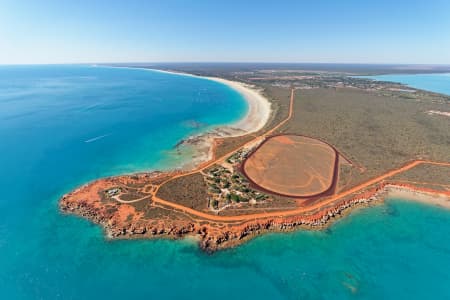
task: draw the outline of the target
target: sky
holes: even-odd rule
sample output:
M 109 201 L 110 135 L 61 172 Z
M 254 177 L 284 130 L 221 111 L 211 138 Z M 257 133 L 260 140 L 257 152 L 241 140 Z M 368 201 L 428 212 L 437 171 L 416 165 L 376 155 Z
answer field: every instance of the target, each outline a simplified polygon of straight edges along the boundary
M 450 64 L 450 0 L 396 0 L 357 0 L 239 0 L 129 0 L 125 1 L 115 0 L 0 0 L 0 64 L 98 63 L 119 62 L 300 62 Z

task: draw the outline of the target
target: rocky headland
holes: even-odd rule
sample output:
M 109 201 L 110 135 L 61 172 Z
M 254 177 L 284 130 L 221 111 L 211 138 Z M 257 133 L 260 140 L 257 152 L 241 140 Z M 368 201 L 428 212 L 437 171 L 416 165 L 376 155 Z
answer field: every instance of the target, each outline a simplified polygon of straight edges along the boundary
M 106 191 L 119 183 L 137 184 L 150 180 L 157 180 L 160 174 L 137 174 L 132 177 L 123 176 L 98 180 L 84 186 L 64 196 L 60 202 L 60 208 L 64 213 L 73 214 L 86 218 L 103 227 L 108 238 L 113 239 L 158 238 L 180 239 L 189 236 L 197 238 L 201 249 L 208 252 L 213 252 L 220 249 L 236 246 L 258 235 L 268 232 L 278 232 L 291 231 L 299 229 L 322 229 L 330 225 L 334 221 L 346 215 L 354 209 L 378 204 L 388 197 L 401 197 L 450 208 L 450 191 L 440 191 L 392 182 L 384 182 L 361 193 L 311 212 L 299 215 L 253 219 L 236 222 L 224 222 L 216 220 L 213 214 L 210 220 L 190 215 L 185 212 L 155 204 L 151 199 L 143 199 L 135 202 L 129 201 L 129 203 L 115 201 L 104 196 Z

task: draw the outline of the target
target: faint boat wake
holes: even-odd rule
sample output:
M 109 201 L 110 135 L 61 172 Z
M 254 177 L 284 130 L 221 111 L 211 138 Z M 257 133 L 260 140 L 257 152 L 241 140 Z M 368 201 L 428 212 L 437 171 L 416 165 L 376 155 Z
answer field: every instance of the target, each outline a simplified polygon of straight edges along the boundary
M 86 143 L 90 143 L 101 139 L 111 135 L 112 134 L 107 134 L 99 136 L 83 141 Z

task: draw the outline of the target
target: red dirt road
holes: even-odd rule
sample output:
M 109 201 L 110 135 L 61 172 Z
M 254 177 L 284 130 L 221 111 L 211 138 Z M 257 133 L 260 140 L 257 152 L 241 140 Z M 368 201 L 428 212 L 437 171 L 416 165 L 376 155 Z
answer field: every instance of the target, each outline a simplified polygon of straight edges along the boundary
M 152 199 L 154 203 L 163 205 L 179 211 L 193 215 L 206 220 L 222 222 L 240 222 L 275 217 L 283 217 L 296 215 L 310 212 L 322 208 L 339 201 L 342 198 L 361 191 L 370 186 L 379 183 L 388 178 L 409 170 L 421 164 L 426 164 L 444 166 L 450 167 L 450 162 L 437 162 L 433 161 L 417 160 L 410 162 L 399 168 L 389 171 L 382 175 L 376 177 L 343 192 L 334 195 L 321 201 L 314 203 L 309 206 L 297 208 L 297 209 L 278 212 L 272 212 L 232 216 L 223 216 L 213 215 L 198 211 L 185 206 L 162 199 L 156 196 L 160 187 L 167 182 L 180 177 L 196 173 L 202 171 L 219 162 L 225 159 L 238 150 L 243 148 L 259 139 L 262 140 L 273 133 L 291 119 L 293 112 L 294 96 L 295 90 L 294 87 L 291 91 L 289 110 L 288 117 L 270 130 L 241 146 L 218 158 L 214 158 L 210 161 L 203 164 L 194 170 L 186 173 L 178 174 L 156 186 L 152 193 Z
M 249 221 L 257 219 L 262 219 L 274 217 L 284 217 L 297 215 L 313 211 L 327 206 L 346 196 L 359 192 L 372 185 L 379 183 L 388 178 L 411 169 L 419 165 L 426 164 L 444 166 L 450 167 L 450 163 L 419 160 L 415 160 L 399 168 L 390 171 L 380 176 L 376 177 L 350 189 L 307 207 L 303 207 L 292 210 L 277 212 L 272 212 L 233 216 L 222 216 L 212 215 L 195 210 L 175 203 L 164 200 L 155 196 L 152 200 L 156 202 L 172 208 L 207 220 L 223 222 Z

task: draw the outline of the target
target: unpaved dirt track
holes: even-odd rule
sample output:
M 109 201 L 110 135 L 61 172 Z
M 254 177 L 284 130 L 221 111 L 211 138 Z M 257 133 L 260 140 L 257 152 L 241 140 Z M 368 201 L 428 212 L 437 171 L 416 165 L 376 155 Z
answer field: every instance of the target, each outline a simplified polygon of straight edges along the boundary
M 380 182 L 388 178 L 411 169 L 419 165 L 424 164 L 444 166 L 450 167 L 450 163 L 419 160 L 415 160 L 399 168 L 390 171 L 382 175 L 369 180 L 344 192 L 337 194 L 325 200 L 316 203 L 310 206 L 280 212 L 262 213 L 233 216 L 220 216 L 207 214 L 172 202 L 164 200 L 155 196 L 153 201 L 175 209 L 207 220 L 223 222 L 250 221 L 257 219 L 261 219 L 275 217 L 283 217 L 292 216 L 313 211 L 331 204 L 344 197 L 360 191 L 370 186 Z
M 234 216 L 225 216 L 213 215 L 206 213 L 175 203 L 163 199 L 156 196 L 159 189 L 162 185 L 174 179 L 200 172 L 225 159 L 238 150 L 259 140 L 263 140 L 272 134 L 292 118 L 295 89 L 293 87 L 291 90 L 289 110 L 288 116 L 277 125 L 265 133 L 256 137 L 250 141 L 218 158 L 214 158 L 210 161 L 203 164 L 194 170 L 189 172 L 176 175 L 158 185 L 151 194 L 153 203 L 163 205 L 172 209 L 193 215 L 202 219 L 220 222 L 241 222 L 267 218 L 292 216 L 313 211 L 330 205 L 342 198 L 361 191 L 370 186 L 379 183 L 388 178 L 409 170 L 419 165 L 424 164 L 444 166 L 450 167 L 450 162 L 439 162 L 423 160 L 415 160 L 408 163 L 401 167 L 387 172 L 382 175 L 376 177 L 343 192 L 334 195 L 322 201 L 317 202 L 309 206 L 278 212 L 259 213 Z

